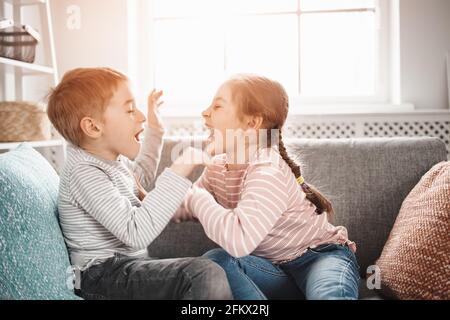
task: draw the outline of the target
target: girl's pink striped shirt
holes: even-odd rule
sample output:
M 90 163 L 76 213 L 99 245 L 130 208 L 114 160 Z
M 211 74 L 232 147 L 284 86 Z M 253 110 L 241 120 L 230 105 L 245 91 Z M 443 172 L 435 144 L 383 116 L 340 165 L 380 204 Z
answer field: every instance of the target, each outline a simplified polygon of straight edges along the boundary
M 263 257 L 275 263 L 290 261 L 302 255 L 309 247 L 313 248 L 321 244 L 330 243 L 348 244 L 352 250 L 357 251 L 354 242 L 349 241 L 346 228 L 341 226 L 335 227 L 328 222 L 326 213 L 319 215 L 315 212 L 316 208 L 308 199 L 297 182 L 290 168 L 275 149 L 269 148 L 255 153 L 248 163 L 236 170 L 228 170 L 226 155 L 216 156 L 212 165 L 207 168 L 191 190 L 184 202 L 184 209 L 200 221 L 207 236 L 233 256 L 240 257 L 251 254 Z

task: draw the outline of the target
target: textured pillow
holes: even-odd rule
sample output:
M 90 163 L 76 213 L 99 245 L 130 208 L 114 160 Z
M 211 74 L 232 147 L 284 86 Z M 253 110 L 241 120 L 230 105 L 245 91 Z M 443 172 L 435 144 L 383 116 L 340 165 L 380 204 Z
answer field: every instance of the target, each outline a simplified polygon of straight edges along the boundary
M 67 251 L 57 218 L 57 200 L 59 179 L 55 171 L 41 155 L 27 144 L 22 144 L 16 150 L 0 155 L 0 299 L 78 299 L 66 284 L 67 275 L 66 271 L 70 264 Z
M 403 203 L 391 233 L 377 262 L 381 272 L 381 290 L 385 295 L 401 299 L 450 299 L 450 162 L 443 162 L 436 165 L 426 174 L 422 178 L 416 187 L 412 190 Z

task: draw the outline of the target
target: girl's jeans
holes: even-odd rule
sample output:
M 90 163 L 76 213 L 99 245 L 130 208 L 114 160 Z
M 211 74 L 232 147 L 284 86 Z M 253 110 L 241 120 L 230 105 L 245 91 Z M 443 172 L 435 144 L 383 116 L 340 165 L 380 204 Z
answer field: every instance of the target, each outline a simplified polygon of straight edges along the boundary
M 359 268 L 355 255 L 347 246 L 336 244 L 324 244 L 313 249 L 309 248 L 303 255 L 292 261 L 280 264 L 274 264 L 267 260 L 256 256 L 248 256 L 241 258 L 234 258 L 222 249 L 214 249 L 208 252 L 204 256 L 219 264 L 226 272 L 234 298 L 240 300 L 279 299 L 300 299 L 317 300 L 340 299 L 358 299 Z
M 134 258 L 118 254 L 103 263 L 89 268 L 81 274 L 81 290 L 76 290 L 77 294 L 85 299 L 114 299 L 126 300 L 130 299 L 147 300 L 158 300 L 162 299 L 169 300 L 187 299 L 202 300 L 223 300 L 233 299 L 225 273 L 218 265 L 207 259 L 201 258 L 158 259 L 150 258 Z

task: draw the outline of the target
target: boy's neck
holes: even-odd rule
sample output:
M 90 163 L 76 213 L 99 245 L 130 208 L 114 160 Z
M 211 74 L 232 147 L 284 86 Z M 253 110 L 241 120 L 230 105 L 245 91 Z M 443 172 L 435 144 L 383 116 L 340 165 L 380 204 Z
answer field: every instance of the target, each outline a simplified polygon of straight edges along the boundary
M 106 149 L 105 147 L 87 143 L 85 143 L 80 145 L 80 148 L 89 153 L 100 159 L 108 161 L 117 161 L 119 156 L 120 155 L 116 153 Z

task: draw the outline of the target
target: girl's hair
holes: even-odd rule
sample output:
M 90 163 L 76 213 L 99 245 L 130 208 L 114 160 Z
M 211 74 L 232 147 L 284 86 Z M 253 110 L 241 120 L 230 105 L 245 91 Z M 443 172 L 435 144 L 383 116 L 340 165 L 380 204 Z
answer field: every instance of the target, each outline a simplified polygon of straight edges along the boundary
M 287 118 L 289 107 L 289 101 L 287 93 L 281 84 L 276 81 L 260 76 L 248 74 L 238 74 L 229 79 L 226 83 L 231 86 L 233 101 L 238 107 L 237 113 L 241 120 L 244 115 L 253 115 L 262 117 L 263 121 L 262 128 L 268 129 L 268 136 L 274 128 L 278 131 L 279 147 L 279 152 L 281 156 L 291 169 L 296 179 L 302 176 L 300 167 L 288 154 L 283 141 L 281 132 Z M 324 212 L 331 216 L 333 213 L 333 209 L 329 200 L 310 184 L 304 183 L 301 186 L 306 195 L 307 199 L 316 206 L 318 215 Z M 268 142 L 272 141 L 271 137 L 268 137 Z

